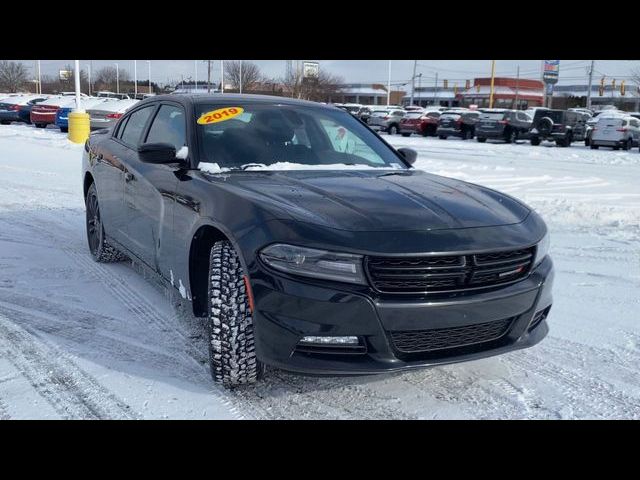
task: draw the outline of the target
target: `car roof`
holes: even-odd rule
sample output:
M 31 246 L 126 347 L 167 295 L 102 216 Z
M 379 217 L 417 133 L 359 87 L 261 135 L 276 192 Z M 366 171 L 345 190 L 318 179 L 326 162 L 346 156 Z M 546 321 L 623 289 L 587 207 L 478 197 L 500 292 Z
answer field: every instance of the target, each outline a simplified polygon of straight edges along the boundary
M 286 105 L 309 106 L 332 109 L 337 108 L 332 105 L 325 105 L 321 103 L 278 96 L 249 94 L 237 94 L 220 93 L 216 94 L 172 94 L 160 95 L 142 100 L 140 103 L 145 104 L 153 102 L 170 101 L 186 104 L 203 104 L 233 102 L 234 101 L 248 103 L 256 103 Z

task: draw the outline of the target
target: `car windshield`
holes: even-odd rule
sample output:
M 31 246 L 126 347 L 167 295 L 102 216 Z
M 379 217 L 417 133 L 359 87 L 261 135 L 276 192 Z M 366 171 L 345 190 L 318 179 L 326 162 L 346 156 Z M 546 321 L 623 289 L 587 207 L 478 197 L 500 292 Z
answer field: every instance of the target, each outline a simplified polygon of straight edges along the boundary
M 200 148 L 200 169 L 213 172 L 230 170 L 335 169 L 353 168 L 358 169 L 374 168 L 403 169 L 407 167 L 389 147 L 359 121 L 345 111 L 312 106 L 253 103 L 238 104 L 195 104 L 195 117 Z
M 412 119 L 417 119 L 421 117 L 422 115 L 422 113 L 418 112 L 410 112 L 405 115 L 405 118 Z
M 383 117 L 389 115 L 389 111 L 383 111 L 377 110 L 379 111 L 373 111 L 371 115 L 375 117 Z

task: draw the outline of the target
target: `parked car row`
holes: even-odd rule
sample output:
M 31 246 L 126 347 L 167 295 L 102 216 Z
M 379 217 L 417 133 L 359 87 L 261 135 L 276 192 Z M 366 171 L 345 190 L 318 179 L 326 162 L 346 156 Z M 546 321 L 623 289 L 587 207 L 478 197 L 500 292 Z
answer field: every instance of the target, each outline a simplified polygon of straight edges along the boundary
M 0 99 L 0 123 L 7 124 L 14 122 L 23 122 L 29 124 L 33 124 L 38 128 L 44 128 L 53 123 L 63 132 L 68 132 L 68 114 L 75 109 L 75 94 L 71 92 L 64 92 L 56 95 L 40 95 L 36 94 L 12 95 Z M 97 96 L 92 97 L 82 94 L 82 107 L 90 116 L 90 129 L 107 128 L 113 125 L 128 109 L 139 101 L 123 94 L 111 94 L 111 92 L 98 92 Z

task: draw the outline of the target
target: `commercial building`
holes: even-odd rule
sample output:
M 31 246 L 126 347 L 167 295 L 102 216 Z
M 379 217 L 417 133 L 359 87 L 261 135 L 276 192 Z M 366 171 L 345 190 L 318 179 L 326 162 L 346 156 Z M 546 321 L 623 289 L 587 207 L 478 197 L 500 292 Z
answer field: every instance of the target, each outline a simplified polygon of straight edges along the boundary
M 542 106 L 544 101 L 544 86 L 543 82 L 539 80 L 523 79 L 500 77 L 495 77 L 493 89 L 493 108 L 525 109 L 531 107 Z M 456 96 L 461 106 L 477 105 L 480 108 L 486 108 L 490 106 L 491 87 L 491 77 L 485 78 L 474 78 L 473 85 L 469 89 L 465 89 Z
M 354 103 L 366 105 L 387 105 L 387 88 L 381 84 L 352 83 L 340 85 L 337 96 L 332 96 L 329 100 L 330 103 Z M 399 104 L 406 92 L 402 91 L 397 91 L 391 90 L 390 95 L 390 104 L 395 105 Z
M 602 106 L 615 105 L 618 109 L 628 111 L 640 111 L 640 98 L 639 87 L 635 85 L 628 85 L 621 91 L 620 84 L 614 86 L 610 84 L 605 85 L 601 93 L 599 82 L 591 87 L 591 107 L 597 109 Z M 577 107 L 585 107 L 587 102 L 588 90 L 588 85 L 585 84 L 581 85 L 555 85 L 553 95 L 552 107 L 562 109 Z

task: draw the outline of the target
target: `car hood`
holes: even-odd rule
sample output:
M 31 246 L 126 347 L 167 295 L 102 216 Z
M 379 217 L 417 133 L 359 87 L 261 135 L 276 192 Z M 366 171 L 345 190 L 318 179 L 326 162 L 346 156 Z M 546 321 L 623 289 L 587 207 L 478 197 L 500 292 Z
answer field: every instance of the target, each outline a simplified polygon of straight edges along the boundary
M 265 208 L 278 218 L 289 218 L 332 228 L 355 231 L 402 231 L 468 228 L 515 224 L 521 222 L 527 217 L 529 210 L 525 205 L 508 196 L 487 188 L 453 179 L 415 170 L 396 172 L 388 170 L 372 171 L 343 171 L 303 171 L 237 172 L 221 176 L 215 175 L 209 177 L 212 182 L 215 178 L 244 198 L 250 199 L 258 206 Z

